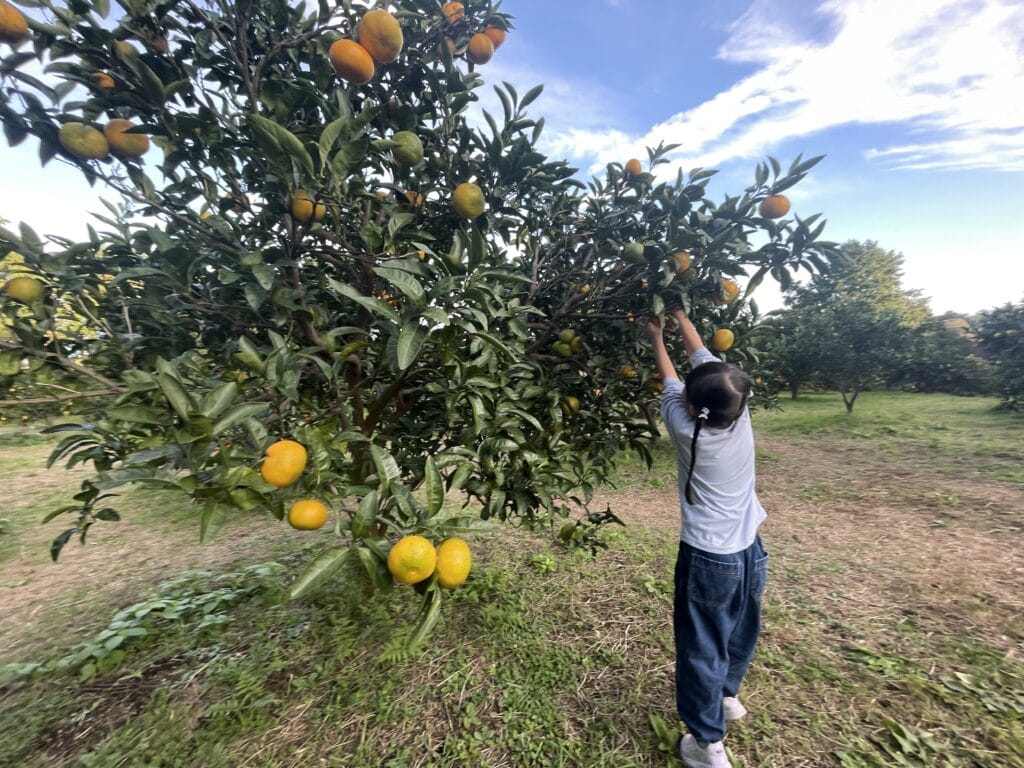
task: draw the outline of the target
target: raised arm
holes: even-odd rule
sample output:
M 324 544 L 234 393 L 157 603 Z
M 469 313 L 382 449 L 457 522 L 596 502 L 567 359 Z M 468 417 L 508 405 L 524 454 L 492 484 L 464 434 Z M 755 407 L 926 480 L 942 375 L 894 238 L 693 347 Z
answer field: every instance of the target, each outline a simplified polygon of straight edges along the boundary
M 646 324 L 645 329 L 653 348 L 655 365 L 659 373 L 663 379 L 679 379 L 678 375 L 670 358 L 665 345 L 662 326 L 660 320 L 654 319 Z
M 678 325 L 681 339 L 688 356 L 705 346 L 694 326 L 682 309 L 674 309 L 670 314 L 676 321 Z

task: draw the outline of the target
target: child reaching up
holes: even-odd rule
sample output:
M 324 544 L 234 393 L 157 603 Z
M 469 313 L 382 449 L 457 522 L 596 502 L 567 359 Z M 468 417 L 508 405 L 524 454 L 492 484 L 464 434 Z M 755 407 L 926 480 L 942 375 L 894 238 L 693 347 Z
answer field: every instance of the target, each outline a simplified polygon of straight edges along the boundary
M 690 731 L 680 742 L 679 753 L 684 764 L 693 768 L 730 768 L 722 741 L 728 720 L 740 719 L 747 711 L 736 697 L 755 649 L 760 629 L 761 600 L 766 580 L 768 558 L 757 532 L 766 515 L 756 495 L 754 439 L 747 404 L 753 381 L 739 368 L 722 362 L 707 350 L 691 322 L 680 309 L 672 313 L 693 370 L 681 381 L 667 352 L 660 321 L 649 322 L 646 329 L 653 347 L 656 366 L 665 383 L 661 398 L 661 414 L 678 455 L 681 536 L 675 571 L 674 628 L 676 651 L 676 694 L 678 715 Z

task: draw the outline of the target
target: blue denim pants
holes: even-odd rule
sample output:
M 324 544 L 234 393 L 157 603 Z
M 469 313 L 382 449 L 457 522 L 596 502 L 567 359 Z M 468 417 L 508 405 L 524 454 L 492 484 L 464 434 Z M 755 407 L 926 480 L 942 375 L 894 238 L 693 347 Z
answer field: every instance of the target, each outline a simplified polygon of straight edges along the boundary
M 722 702 L 723 696 L 736 696 L 755 650 L 760 630 L 761 601 L 766 581 L 768 557 L 758 536 L 751 546 L 740 552 L 724 555 L 701 551 L 681 541 L 675 571 L 674 630 L 676 650 L 676 691 L 678 715 L 699 742 L 721 741 L 726 731 Z

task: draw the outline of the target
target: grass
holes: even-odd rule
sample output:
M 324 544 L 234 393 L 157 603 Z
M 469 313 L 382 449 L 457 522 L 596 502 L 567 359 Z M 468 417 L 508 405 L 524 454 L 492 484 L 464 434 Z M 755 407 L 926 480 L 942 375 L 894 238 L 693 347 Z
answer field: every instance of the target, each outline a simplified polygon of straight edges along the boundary
M 0 764 L 24 766 L 342 766 L 346 768 L 492 766 L 652 767 L 678 765 L 671 752 L 679 733 L 673 708 L 671 607 L 676 531 L 628 517 L 639 494 L 671 507 L 676 492 L 674 455 L 666 444 L 656 450 L 653 472 L 627 460 L 610 499 L 634 524 L 611 532 L 612 549 L 596 558 L 564 549 L 546 537 L 508 530 L 473 538 L 475 566 L 470 582 L 446 595 L 442 620 L 420 653 L 404 654 L 400 642 L 419 604 L 411 589 L 371 596 L 356 572 L 304 603 L 279 599 L 289 574 L 330 539 L 314 538 L 297 551 L 274 540 L 253 542 L 244 562 L 273 558 L 284 565 L 284 577 L 244 571 L 233 551 L 223 566 L 161 588 L 151 578 L 120 602 L 181 607 L 181 618 L 142 617 L 132 624 L 146 631 L 122 642 L 119 656 L 85 680 L 75 665 L 0 687 Z M 989 401 L 865 392 L 850 420 L 837 396 L 812 394 L 777 413 L 756 415 L 766 499 L 773 500 L 768 535 L 772 561 L 761 646 L 744 688 L 751 715 L 731 729 L 727 742 L 739 765 L 764 768 L 922 766 L 1024 768 L 1024 668 L 1018 658 L 1024 635 L 1019 613 L 1006 608 L 1021 592 L 1021 574 L 1006 570 L 1007 584 L 965 580 L 938 567 L 934 549 L 955 540 L 970 560 L 972 541 L 993 561 L 1017 550 L 1012 542 L 951 517 L 946 528 L 929 527 L 923 514 L 935 514 L 924 494 L 888 494 L 878 541 L 862 504 L 878 487 L 878 476 L 847 472 L 849 456 L 899 472 L 905 485 L 921 479 L 938 508 L 954 512 L 972 495 L 969 488 L 954 499 L 930 478 L 951 472 L 1020 497 L 1015 474 L 983 457 L 1020 451 L 1020 422 L 989 417 Z M 188 510 L 172 498 L 136 498 L 145 527 L 172 543 L 194 537 Z M 53 613 L 31 631 L 55 637 L 18 661 L 54 661 L 73 650 L 57 631 L 62 615 Z M 29 471 L 41 445 L 0 446 L 0 471 Z M 98 637 L 114 609 L 87 591 L 77 599 L 103 616 L 87 637 Z M 26 542 L 39 510 L 27 502 L 16 514 Z M 948 425 L 930 451 L 919 450 L 941 413 Z M 980 450 L 966 456 L 958 431 L 970 423 Z M 207 610 L 206 596 L 225 590 L 235 596 Z M 65 477 L 48 491 L 55 499 L 70 488 Z M 903 426 L 895 434 L 882 429 L 897 417 Z

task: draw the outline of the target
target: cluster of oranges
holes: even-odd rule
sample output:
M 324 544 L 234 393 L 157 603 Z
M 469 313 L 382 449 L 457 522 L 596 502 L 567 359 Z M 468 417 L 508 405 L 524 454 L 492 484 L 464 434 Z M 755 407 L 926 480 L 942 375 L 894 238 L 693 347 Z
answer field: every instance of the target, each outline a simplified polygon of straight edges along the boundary
M 402 584 L 417 584 L 436 575 L 439 585 L 452 589 L 464 582 L 470 571 L 472 559 L 468 544 L 459 538 L 444 539 L 436 548 L 425 536 L 409 535 L 399 539 L 388 553 L 387 566 L 394 579 Z M 266 450 L 259 474 L 267 483 L 277 488 L 289 487 L 298 481 L 305 469 L 308 459 L 307 450 L 300 442 L 284 439 L 271 444 Z M 306 498 L 294 502 L 288 511 L 287 522 L 297 530 L 316 530 L 324 526 L 329 517 L 329 508 L 319 499 Z

